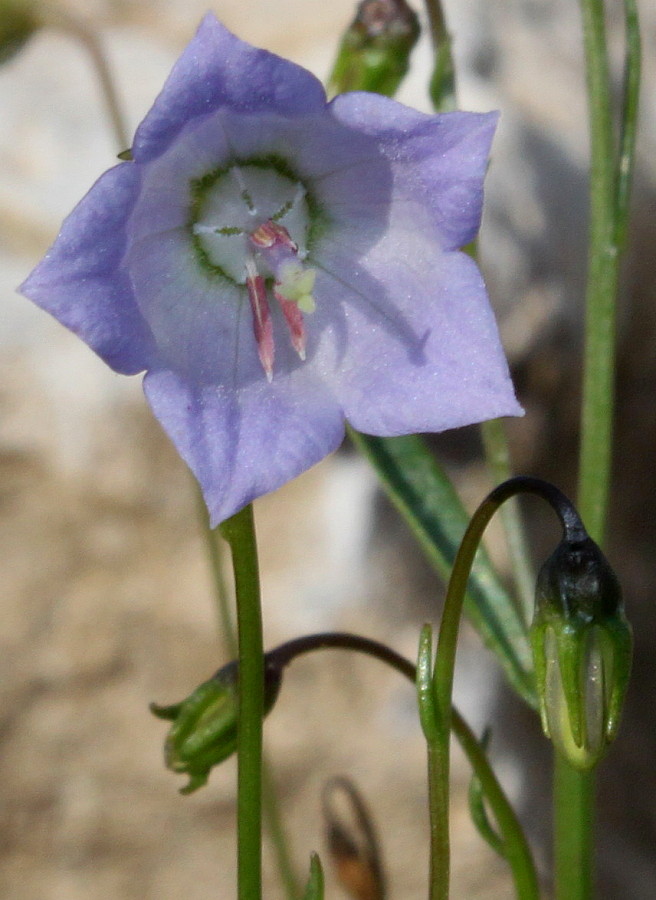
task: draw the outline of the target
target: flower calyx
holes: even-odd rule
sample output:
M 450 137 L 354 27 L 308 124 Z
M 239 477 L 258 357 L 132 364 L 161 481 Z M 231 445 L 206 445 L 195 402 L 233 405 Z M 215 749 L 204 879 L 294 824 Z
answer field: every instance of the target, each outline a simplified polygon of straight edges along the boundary
M 576 769 L 588 770 L 596 765 L 617 733 L 631 666 L 632 643 L 631 628 L 625 616 L 620 586 L 613 570 L 597 544 L 588 537 L 575 541 L 564 539 L 543 566 L 537 578 L 535 616 L 530 630 L 543 729 L 558 749 Z
M 183 794 L 192 793 L 207 782 L 211 769 L 235 753 L 237 746 L 238 697 L 238 663 L 233 660 L 200 685 L 185 700 L 170 706 L 160 706 L 152 702 L 149 709 L 157 717 L 171 722 L 171 728 L 165 742 L 164 754 L 166 766 L 174 772 L 185 773 L 189 776 L 189 783 L 179 791 Z M 265 665 L 264 706 L 265 716 L 271 710 L 278 696 L 282 678 L 282 669 Z

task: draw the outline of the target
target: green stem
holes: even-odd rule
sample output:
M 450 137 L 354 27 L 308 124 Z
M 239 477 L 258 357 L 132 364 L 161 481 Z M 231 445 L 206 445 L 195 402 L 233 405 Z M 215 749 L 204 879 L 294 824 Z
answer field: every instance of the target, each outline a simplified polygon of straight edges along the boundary
M 624 249 L 626 242 L 630 194 L 634 165 L 639 106 L 641 67 L 641 44 L 639 18 L 635 0 L 624 0 L 626 50 L 625 59 L 618 170 L 616 197 L 617 216 L 615 240 L 620 252 Z
M 440 0 L 426 0 L 426 7 L 434 53 L 434 66 L 429 87 L 429 92 L 434 109 L 440 113 L 456 109 L 456 92 L 455 69 L 452 53 L 452 39 L 447 27 L 443 9 Z
M 262 776 L 262 786 L 263 816 L 267 835 L 273 847 L 279 875 L 287 900 L 297 900 L 301 895 L 301 889 L 290 853 L 288 836 L 282 818 L 272 768 L 265 755 L 263 759 Z
M 430 900 L 448 900 L 450 879 L 450 834 L 448 825 L 449 809 L 449 760 L 445 758 L 443 749 L 446 742 L 438 733 L 437 739 L 427 739 L 428 789 L 428 799 L 430 814 L 430 849 L 429 894 Z
M 263 752 L 262 777 L 262 790 L 263 818 L 266 830 L 273 846 L 280 878 L 288 900 L 298 900 L 302 891 L 295 872 L 290 852 L 288 839 L 283 824 L 271 765 Z M 221 628 L 221 633 L 232 656 L 237 656 L 237 642 L 233 620 L 231 598 L 224 575 L 221 551 L 217 538 L 219 532 L 210 528 L 206 507 L 201 492 L 196 488 L 199 515 L 205 540 L 215 596 L 217 613 Z
M 535 573 L 531 564 L 529 549 L 517 499 L 513 498 L 502 506 L 500 514 L 504 530 L 520 613 L 526 623 L 530 623 L 534 606 Z M 499 418 L 481 423 L 481 431 L 487 464 L 494 483 L 499 484 L 513 477 L 508 442 L 503 422 Z
M 237 809 L 238 831 L 238 900 L 260 900 L 262 893 L 261 864 L 262 775 L 262 737 L 264 678 L 264 661 L 258 561 L 252 507 L 249 505 L 220 525 L 220 532 L 230 545 L 234 571 L 237 608 L 239 679 L 238 702 L 238 790 Z
M 616 243 L 616 163 L 611 112 L 611 102 L 603 4 L 602 0 L 581 0 L 590 124 L 590 208 L 588 274 L 587 281 L 581 443 L 579 470 L 579 507 L 592 538 L 599 544 L 603 543 L 609 490 L 612 449 L 612 424 L 614 401 L 614 354 L 619 253 Z
M 129 146 L 128 132 L 115 84 L 107 58 L 100 39 L 97 34 L 82 18 L 55 4 L 40 4 L 38 15 L 44 24 L 60 29 L 79 41 L 88 53 L 96 72 L 118 151 L 125 151 Z
M 614 403 L 616 302 L 619 273 L 620 253 L 626 238 L 629 193 L 634 160 L 640 74 L 640 42 L 637 10 L 633 0 L 624 0 L 627 48 L 619 154 L 615 152 L 603 0 L 581 0 L 590 130 L 590 213 L 580 460 L 579 465 L 579 506 L 593 540 L 603 543 L 610 486 L 612 455 L 612 428 Z M 593 839 L 594 805 L 594 775 L 577 772 L 561 759 L 556 759 L 554 778 L 554 858 L 556 899 L 589 898 L 592 893 L 594 861 Z M 573 893 L 571 871 L 577 871 L 578 893 Z
M 504 855 L 511 869 L 517 900 L 539 900 L 539 883 L 531 852 L 520 824 L 512 807 L 508 801 L 489 763 L 484 749 L 454 708 L 452 712 L 452 728 L 478 779 L 487 800 L 492 810 L 503 839 Z
M 210 527 L 206 504 L 196 482 L 195 484 L 198 512 L 201 523 L 214 592 L 216 613 L 220 627 L 220 633 L 227 646 L 229 654 L 234 658 L 237 654 L 238 648 L 233 617 L 232 600 L 226 581 L 220 545 L 218 539 L 218 530 Z
M 484 750 L 455 706 L 450 713 L 453 732 L 466 755 L 482 787 L 502 836 L 507 859 L 511 867 L 517 897 L 521 900 L 538 900 L 539 892 L 537 874 L 529 846 L 516 815 L 496 777 Z M 362 653 L 386 663 L 415 683 L 417 675 L 416 667 L 409 661 L 384 644 L 356 635 L 345 633 L 326 633 L 303 637 L 286 643 L 267 653 L 267 663 L 283 667 L 300 655 L 321 649 L 344 649 Z
M 554 768 L 554 829 L 556 837 L 563 839 L 556 843 L 555 876 L 555 896 L 560 900 L 586 900 L 592 896 L 593 886 L 593 866 L 581 864 L 593 858 L 593 841 L 592 820 L 594 805 L 594 789 L 595 781 L 593 772 L 579 772 L 557 753 Z
M 449 582 L 439 631 L 433 681 L 436 737 L 431 743 L 429 763 L 433 768 L 431 776 L 441 783 L 434 791 L 436 799 L 449 797 L 451 707 L 458 634 L 464 599 L 473 562 L 484 531 L 492 516 L 504 502 L 519 493 L 526 492 L 536 494 L 549 502 L 558 514 L 566 531 L 578 530 L 580 523 L 577 514 L 565 496 L 555 487 L 538 479 L 517 476 L 496 487 L 479 506 L 472 517 L 457 553 Z M 435 860 L 432 868 L 430 900 L 447 898 L 449 890 L 449 817 L 448 801 L 431 805 L 431 819 L 443 857 Z

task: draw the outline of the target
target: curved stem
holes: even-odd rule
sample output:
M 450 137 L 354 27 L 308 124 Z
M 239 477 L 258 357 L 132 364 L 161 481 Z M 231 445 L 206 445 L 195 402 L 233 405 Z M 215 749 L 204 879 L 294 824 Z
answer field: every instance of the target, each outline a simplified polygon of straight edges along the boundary
M 118 150 L 123 151 L 130 146 L 128 133 L 114 81 L 101 41 L 93 29 L 81 18 L 55 4 L 39 7 L 39 15 L 44 24 L 58 28 L 69 34 L 82 44 L 90 56 L 97 75 Z
M 238 900 L 259 900 L 261 896 L 262 742 L 264 679 L 264 660 L 258 562 L 252 508 L 249 504 L 221 525 L 220 532 L 230 545 L 234 570 L 237 607 L 239 679 L 238 692 L 238 796 L 237 807 L 238 829 Z
M 539 900 L 539 883 L 531 852 L 520 824 L 513 809 L 505 795 L 487 758 L 485 751 L 467 724 L 453 707 L 452 712 L 452 729 L 478 778 L 486 798 L 492 810 L 503 839 L 504 852 L 513 876 L 517 900 Z
M 586 533 L 578 514 L 565 495 L 554 486 L 537 478 L 517 477 L 505 482 L 490 493 L 473 515 L 457 553 L 448 587 L 439 631 L 433 682 L 437 733 L 436 740 L 432 742 L 430 764 L 434 769 L 434 777 L 441 782 L 439 797 L 448 798 L 450 765 L 449 737 L 451 728 L 451 707 L 458 634 L 465 593 L 474 558 L 486 526 L 501 504 L 518 493 L 533 493 L 545 499 L 558 514 L 566 539 L 574 543 L 585 538 Z M 431 814 L 439 845 L 444 856 L 433 865 L 432 898 L 448 898 L 449 874 L 448 856 L 449 846 L 449 825 L 448 802 L 432 805 Z
M 535 578 L 529 550 L 517 500 L 513 498 L 502 507 L 500 514 L 506 540 L 511 570 L 517 597 L 517 605 L 525 622 L 529 624 L 533 614 Z M 513 477 L 508 443 L 503 420 L 495 419 L 484 422 L 480 425 L 486 460 L 493 482 L 499 484 Z
M 511 867 L 517 897 L 521 900 L 539 900 L 538 879 L 530 849 L 515 813 L 500 785 L 484 751 L 466 722 L 454 707 L 451 711 L 451 727 L 482 786 L 504 840 L 507 858 Z M 292 640 L 266 653 L 267 664 L 285 667 L 300 655 L 322 649 L 344 649 L 363 653 L 388 664 L 415 684 L 416 678 L 416 669 L 415 665 L 385 645 L 370 639 L 347 633 L 324 633 Z

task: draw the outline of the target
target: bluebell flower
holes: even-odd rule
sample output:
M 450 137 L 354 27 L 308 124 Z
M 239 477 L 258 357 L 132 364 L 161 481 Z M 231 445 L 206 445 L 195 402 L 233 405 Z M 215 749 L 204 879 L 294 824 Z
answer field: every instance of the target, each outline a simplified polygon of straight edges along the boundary
M 312 466 L 341 444 L 346 421 L 362 432 L 384 436 L 442 430 L 498 416 L 520 414 L 484 285 L 474 262 L 458 249 L 475 237 L 481 217 L 482 185 L 497 115 L 459 112 L 428 116 L 382 96 L 355 91 L 328 101 L 316 77 L 295 64 L 240 41 L 208 13 L 136 133 L 130 159 L 107 171 L 68 217 L 52 247 L 20 290 L 79 336 L 118 373 L 145 372 L 144 389 L 152 410 L 201 484 L 213 525 Z

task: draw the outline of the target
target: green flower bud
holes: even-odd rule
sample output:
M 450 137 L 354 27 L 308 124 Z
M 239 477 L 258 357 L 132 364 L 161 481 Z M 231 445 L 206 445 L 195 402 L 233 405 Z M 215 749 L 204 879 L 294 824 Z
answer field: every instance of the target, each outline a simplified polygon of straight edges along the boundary
M 0 0 L 0 64 L 14 56 L 23 46 L 32 34 L 39 28 L 41 23 L 35 9 L 35 3 L 31 0 Z
M 537 579 L 535 612 L 531 635 L 543 729 L 558 749 L 575 767 L 585 770 L 595 766 L 616 734 L 631 667 L 632 641 L 630 624 L 625 619 L 621 590 L 614 572 L 600 548 L 588 537 L 576 540 L 563 540 L 541 569 Z
M 329 82 L 329 92 L 334 94 L 347 91 L 361 90 L 393 96 L 408 70 L 410 54 L 419 36 L 419 23 L 416 15 L 404 0 L 364 0 L 359 5 L 355 18 L 343 37 Z
M 234 660 L 222 668 L 211 678 L 196 688 L 189 697 L 179 703 L 164 707 L 151 703 L 150 708 L 155 716 L 173 722 L 165 743 L 165 764 L 172 771 L 189 774 L 189 782 L 180 792 L 184 794 L 190 794 L 205 784 L 212 768 L 222 762 L 234 753 L 237 747 L 238 665 Z M 265 715 L 271 710 L 277 698 L 282 680 L 282 668 L 265 664 L 264 711 Z

